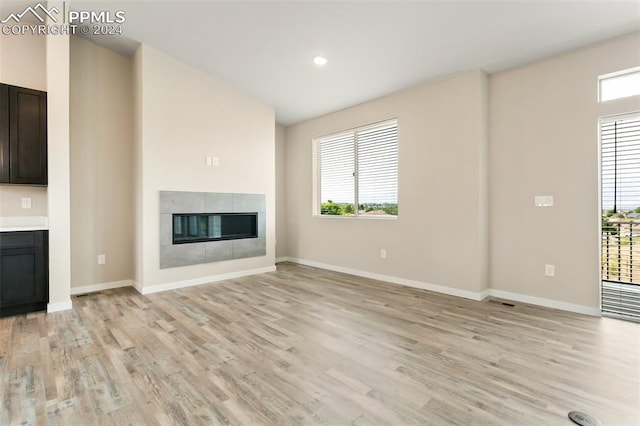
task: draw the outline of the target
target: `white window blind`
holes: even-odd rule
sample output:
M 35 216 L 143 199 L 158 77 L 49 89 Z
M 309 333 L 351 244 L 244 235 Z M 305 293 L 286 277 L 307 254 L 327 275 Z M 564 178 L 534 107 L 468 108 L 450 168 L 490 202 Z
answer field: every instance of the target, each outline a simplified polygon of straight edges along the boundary
M 338 206 L 346 204 L 355 205 L 355 181 L 354 177 L 355 147 L 355 135 L 352 133 L 322 139 L 319 143 L 320 155 L 319 154 L 321 175 L 320 179 L 321 185 L 321 214 L 339 214 L 340 209 L 333 204 Z
M 398 213 L 398 127 L 396 119 L 316 139 L 316 183 L 318 202 L 316 213 L 322 215 L 384 217 L 395 217 Z
M 601 152 L 602 234 L 602 313 L 633 318 L 640 320 L 640 116 L 628 116 L 602 122 L 600 126 Z

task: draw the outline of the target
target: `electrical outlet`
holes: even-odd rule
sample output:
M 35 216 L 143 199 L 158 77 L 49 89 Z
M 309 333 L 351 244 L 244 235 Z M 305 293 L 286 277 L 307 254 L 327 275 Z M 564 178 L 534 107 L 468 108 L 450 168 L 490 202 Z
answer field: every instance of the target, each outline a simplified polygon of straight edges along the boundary
M 555 265 L 547 264 L 545 264 L 545 275 L 551 277 L 555 276 Z
M 24 209 L 31 209 L 32 205 L 32 201 L 30 197 L 23 197 L 21 200 L 21 207 Z
M 106 256 L 105 254 L 102 254 L 98 255 L 98 263 L 99 265 L 103 265 L 106 264 Z
M 537 207 L 552 207 L 554 204 L 554 200 L 553 196 L 535 196 L 534 199 L 534 205 Z
M 380 257 L 384 259 L 388 256 L 387 255 L 386 249 L 381 249 L 380 252 Z

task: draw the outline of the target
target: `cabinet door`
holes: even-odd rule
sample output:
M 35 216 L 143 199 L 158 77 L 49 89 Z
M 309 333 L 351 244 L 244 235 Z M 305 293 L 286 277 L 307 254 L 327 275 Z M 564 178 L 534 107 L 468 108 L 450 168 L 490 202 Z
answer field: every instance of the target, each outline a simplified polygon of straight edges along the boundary
M 20 305 L 26 305 L 43 304 L 48 301 L 48 292 L 47 231 L 33 231 L 31 232 L 13 232 L 0 234 L 0 311 L 7 310 L 2 308 L 12 307 Z
M 44 301 L 44 291 L 42 271 L 43 271 L 43 260 L 39 248 L 16 248 L 14 249 L 4 249 L 0 251 L 0 281 L 2 284 L 0 290 L 0 306 L 4 307 L 14 305 L 18 305 L 41 302 Z
M 10 182 L 16 184 L 28 184 L 47 185 L 47 108 L 46 93 L 39 91 L 13 86 L 9 86 L 9 132 Z
M 0 84 L 0 183 L 9 183 L 10 179 L 9 164 L 10 166 L 9 145 L 9 103 L 8 86 L 4 84 Z

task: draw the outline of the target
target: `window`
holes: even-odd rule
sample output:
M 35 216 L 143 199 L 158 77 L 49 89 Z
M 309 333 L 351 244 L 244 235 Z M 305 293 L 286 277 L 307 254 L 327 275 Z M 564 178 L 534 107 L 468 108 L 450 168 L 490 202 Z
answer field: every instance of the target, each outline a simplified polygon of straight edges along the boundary
M 602 102 L 631 96 L 640 95 L 640 67 L 605 75 L 599 77 L 599 101 Z
M 601 241 L 602 312 L 606 315 L 620 316 L 640 320 L 640 115 L 631 114 L 602 120 L 600 124 L 601 164 L 601 228 L 602 232 Z
M 315 191 L 315 202 L 314 215 L 384 218 L 393 218 L 398 216 L 398 121 L 394 119 L 347 131 L 314 139 Z

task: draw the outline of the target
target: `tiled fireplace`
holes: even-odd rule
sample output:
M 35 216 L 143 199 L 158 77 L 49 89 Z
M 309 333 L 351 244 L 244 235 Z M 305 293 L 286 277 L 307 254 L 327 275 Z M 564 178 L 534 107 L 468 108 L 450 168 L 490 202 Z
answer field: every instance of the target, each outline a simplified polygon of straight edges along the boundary
M 167 191 L 160 191 L 160 269 L 266 255 L 266 245 L 265 194 L 215 193 Z

